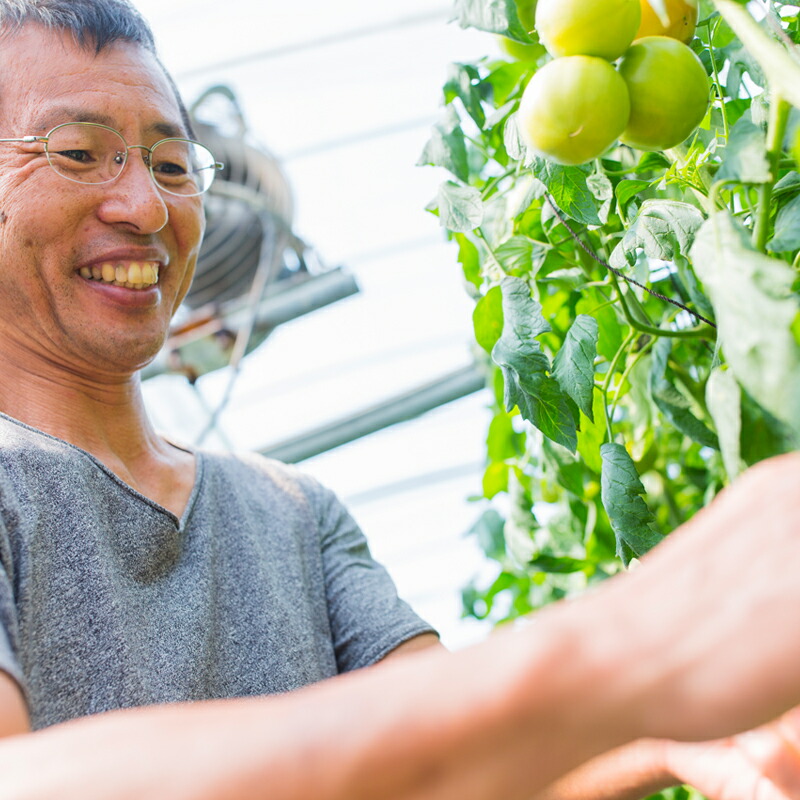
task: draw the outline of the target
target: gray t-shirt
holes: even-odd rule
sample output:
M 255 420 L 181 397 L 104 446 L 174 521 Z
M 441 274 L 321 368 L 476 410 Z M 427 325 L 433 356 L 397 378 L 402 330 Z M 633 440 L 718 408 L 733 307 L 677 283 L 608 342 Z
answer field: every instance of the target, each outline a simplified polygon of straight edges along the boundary
M 27 698 L 34 728 L 116 708 L 168 702 L 284 692 L 377 661 L 402 642 L 431 629 L 398 598 L 386 571 L 372 560 L 362 533 L 332 493 L 291 467 L 253 455 L 236 456 L 197 452 L 197 481 L 182 520 L 127 486 L 90 454 L 0 414 L 0 667 L 18 680 Z

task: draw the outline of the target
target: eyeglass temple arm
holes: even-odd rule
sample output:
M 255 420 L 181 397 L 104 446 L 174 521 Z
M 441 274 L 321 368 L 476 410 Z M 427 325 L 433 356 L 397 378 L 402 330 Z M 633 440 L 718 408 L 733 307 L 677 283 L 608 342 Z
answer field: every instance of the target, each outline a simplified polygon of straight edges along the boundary
M 30 135 L 22 137 L 14 138 L 0 138 L 0 142 L 14 142 L 31 143 L 38 142 L 42 141 L 47 142 L 49 137 L 45 136 L 40 136 Z

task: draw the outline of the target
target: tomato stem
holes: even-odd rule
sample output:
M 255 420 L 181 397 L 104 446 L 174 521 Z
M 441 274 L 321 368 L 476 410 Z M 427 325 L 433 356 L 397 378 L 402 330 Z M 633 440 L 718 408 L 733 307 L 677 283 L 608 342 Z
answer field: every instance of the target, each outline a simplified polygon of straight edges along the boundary
M 761 252 L 766 252 L 766 247 L 769 235 L 773 187 L 777 180 L 783 148 L 783 141 L 786 131 L 789 116 L 790 106 L 774 89 L 771 94 L 770 110 L 766 145 L 770 176 L 769 180 L 759 188 L 758 210 L 753 231 L 753 243 L 755 248 Z

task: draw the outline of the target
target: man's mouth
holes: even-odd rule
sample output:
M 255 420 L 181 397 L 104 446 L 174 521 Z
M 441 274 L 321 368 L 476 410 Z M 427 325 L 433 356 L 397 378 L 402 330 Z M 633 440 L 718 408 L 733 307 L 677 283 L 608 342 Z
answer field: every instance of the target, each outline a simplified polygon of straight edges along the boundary
M 122 262 L 107 263 L 80 268 L 80 274 L 83 278 L 132 289 L 142 289 L 150 287 L 158 282 L 159 262 Z

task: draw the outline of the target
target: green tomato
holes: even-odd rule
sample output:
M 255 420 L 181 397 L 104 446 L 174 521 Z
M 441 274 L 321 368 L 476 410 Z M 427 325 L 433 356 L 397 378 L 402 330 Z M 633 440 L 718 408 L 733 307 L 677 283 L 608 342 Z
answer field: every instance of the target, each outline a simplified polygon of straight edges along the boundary
M 640 0 L 539 0 L 535 13 L 535 27 L 541 41 L 553 57 L 580 55 L 596 56 L 613 61 L 620 57 L 630 45 L 639 27 L 641 19 Z
M 596 158 L 612 145 L 627 125 L 630 107 L 627 89 L 623 80 L 610 63 L 600 58 L 585 56 L 571 56 L 552 60 L 534 74 L 523 93 L 517 117 L 519 130 L 523 139 L 535 152 L 565 165 L 577 165 Z
M 631 105 L 630 119 L 621 137 L 623 142 L 639 149 L 652 150 L 666 150 L 683 142 L 701 122 L 707 111 L 709 99 L 709 82 L 705 70 L 696 54 L 686 45 L 674 38 L 656 36 L 640 39 L 627 51 L 619 65 L 619 71 L 628 88 Z

